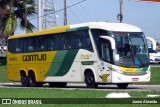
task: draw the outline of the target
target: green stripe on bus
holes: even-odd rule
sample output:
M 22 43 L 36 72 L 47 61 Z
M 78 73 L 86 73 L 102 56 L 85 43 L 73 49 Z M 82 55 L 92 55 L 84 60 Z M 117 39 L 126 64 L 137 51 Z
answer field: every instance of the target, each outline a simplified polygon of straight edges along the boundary
M 149 66 L 145 67 L 144 67 L 142 71 L 146 71 L 145 72 L 148 70 Z
M 54 76 L 58 71 L 66 55 L 67 51 L 68 50 L 64 50 L 62 51 L 57 51 L 57 52 L 54 59 L 53 58 L 53 62 L 52 62 L 48 71 L 46 75 L 47 76 Z
M 46 75 L 47 76 L 64 76 L 67 72 L 68 74 L 69 69 L 70 69 L 77 54 L 78 50 L 78 49 L 76 50 L 69 50 L 57 51 L 57 52 L 54 59 L 53 58 L 53 62 L 52 62 L 48 71 Z
M 88 30 L 90 28 L 88 27 L 78 27 L 80 28 L 75 28 L 67 29 L 66 32 L 74 31 L 83 30 Z
M 77 30 L 88 30 L 90 28 L 88 27 L 81 27 L 77 28 Z
M 82 61 L 81 64 L 84 65 L 93 65 L 94 63 L 94 61 Z
M 58 71 L 55 76 L 63 76 L 68 73 L 71 67 L 76 56 L 78 52 L 78 49 L 74 50 L 69 50 L 66 55 L 63 61 L 59 70 Z

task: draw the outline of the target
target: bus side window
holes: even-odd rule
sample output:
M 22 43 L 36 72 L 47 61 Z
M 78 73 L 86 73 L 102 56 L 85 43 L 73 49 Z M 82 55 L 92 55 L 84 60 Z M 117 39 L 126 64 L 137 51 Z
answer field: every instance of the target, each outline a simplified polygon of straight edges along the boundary
M 38 47 L 38 38 L 36 37 L 30 37 L 28 38 L 27 39 L 27 51 L 30 52 L 34 52 L 39 50 Z
M 86 49 L 92 51 L 93 51 L 92 45 L 91 42 L 89 35 L 88 30 L 83 30 L 85 31 L 78 31 L 77 34 L 77 47 L 81 49 Z
M 76 47 L 76 36 L 74 32 L 70 32 L 70 34 L 68 38 L 69 38 L 68 41 L 69 45 L 69 49 L 75 49 Z
M 56 34 L 55 37 L 55 46 L 56 50 L 61 50 L 62 48 L 61 49 L 62 43 L 62 35 L 60 34 Z
M 68 35 L 69 34 L 65 33 L 60 34 L 62 35 L 62 40 L 61 45 L 62 47 L 61 46 L 62 50 L 68 49 Z
M 12 39 L 8 41 L 8 51 L 12 53 L 15 53 L 15 44 L 16 40 L 14 39 Z
M 63 50 L 68 49 L 75 49 L 75 34 L 74 36 L 73 32 L 68 32 L 64 34 L 62 34 L 62 49 L 65 49 Z
M 16 39 L 15 48 L 15 52 L 18 53 L 22 53 L 23 51 L 23 39 Z
M 55 44 L 55 35 L 49 35 L 48 38 L 48 48 L 51 52 L 52 51 L 56 49 Z
M 42 51 L 46 51 L 47 49 L 47 36 L 41 36 L 43 37 L 39 37 L 39 42 L 40 50 Z
M 84 48 L 84 43 L 83 38 L 84 36 L 82 31 L 75 32 L 77 33 L 77 47 L 80 48 Z

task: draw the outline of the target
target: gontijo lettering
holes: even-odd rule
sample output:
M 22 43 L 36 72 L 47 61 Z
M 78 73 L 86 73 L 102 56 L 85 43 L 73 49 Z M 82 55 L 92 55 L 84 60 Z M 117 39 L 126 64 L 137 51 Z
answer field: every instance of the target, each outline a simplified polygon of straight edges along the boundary
M 36 54 L 32 55 L 23 55 L 22 57 L 22 61 L 26 62 L 27 61 L 46 61 L 47 57 L 47 55 L 45 54 L 37 55 L 39 54 Z

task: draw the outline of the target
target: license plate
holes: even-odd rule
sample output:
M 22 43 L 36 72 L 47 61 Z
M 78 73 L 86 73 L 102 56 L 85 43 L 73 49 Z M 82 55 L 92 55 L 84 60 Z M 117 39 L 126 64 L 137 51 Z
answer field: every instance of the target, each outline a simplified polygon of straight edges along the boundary
M 138 81 L 140 79 L 138 78 L 132 78 L 132 81 Z

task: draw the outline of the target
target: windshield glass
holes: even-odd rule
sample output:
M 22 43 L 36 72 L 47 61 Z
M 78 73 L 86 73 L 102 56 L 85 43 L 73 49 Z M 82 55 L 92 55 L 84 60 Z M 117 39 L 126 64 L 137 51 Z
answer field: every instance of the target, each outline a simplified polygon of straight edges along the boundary
M 112 36 L 115 38 L 116 46 L 116 54 L 120 55 L 119 56 L 119 60 L 115 60 L 115 63 L 120 66 L 125 66 L 136 67 L 147 66 L 149 64 L 148 55 L 148 50 L 146 42 L 144 36 L 144 34 L 140 32 L 136 33 L 132 32 L 112 32 Z
M 99 29 L 91 29 L 92 34 L 97 50 L 98 54 L 100 59 L 106 61 L 106 62 L 114 64 L 119 66 L 130 67 L 142 67 L 147 66 L 149 65 L 148 50 L 145 38 L 144 39 L 144 34 L 141 32 L 116 32 Z M 109 36 L 115 39 L 116 45 L 116 49 L 114 50 L 112 50 L 110 46 L 112 45 L 108 40 L 104 40 L 99 36 Z M 104 56 L 105 55 L 107 56 Z

